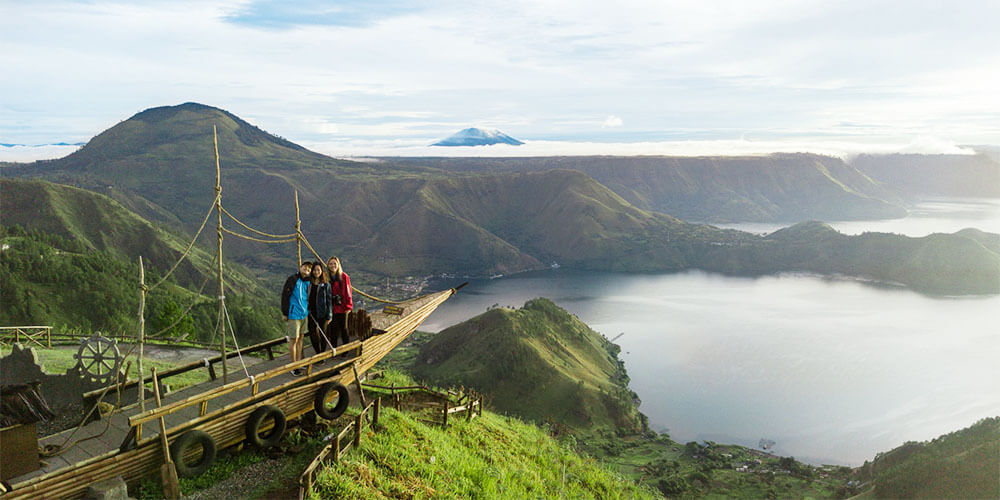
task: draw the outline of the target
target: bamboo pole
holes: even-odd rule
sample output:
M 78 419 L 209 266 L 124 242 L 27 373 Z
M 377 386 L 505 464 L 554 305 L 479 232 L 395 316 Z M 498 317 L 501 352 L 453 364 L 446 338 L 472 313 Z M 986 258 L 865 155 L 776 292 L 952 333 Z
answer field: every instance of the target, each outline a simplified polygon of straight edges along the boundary
M 302 263 L 302 235 L 301 231 L 300 208 L 297 190 L 294 192 L 295 210 L 295 217 L 296 215 L 295 225 L 297 248 L 297 267 L 300 267 Z
M 367 404 L 359 374 L 356 365 L 356 363 L 352 363 L 351 367 L 353 372 L 358 389 L 361 401 L 363 407 L 367 406 Z
M 143 381 L 143 368 L 144 346 L 145 337 L 144 332 L 144 314 L 146 295 L 147 291 L 144 279 L 144 267 L 141 254 L 139 257 L 140 289 L 139 322 L 137 367 L 139 372 L 138 380 Z M 145 386 L 144 382 L 137 385 L 137 392 L 138 402 L 141 411 L 145 412 L 145 398 L 144 396 Z M 115 373 L 115 378 L 119 375 Z
M 175 500 L 180 498 L 179 482 L 175 464 L 171 459 L 167 435 L 167 431 L 164 418 L 161 416 L 159 420 L 161 445 L 163 452 L 164 463 L 161 467 L 161 475 L 162 487 L 164 495 L 167 500 Z M 155 366 L 151 369 L 154 388 L 155 399 L 158 409 L 161 405 L 161 400 L 159 388 L 159 382 Z
M 219 320 L 220 350 L 222 358 L 223 384 L 228 382 L 228 364 L 226 361 L 226 337 L 224 303 L 225 297 L 223 275 L 222 247 L 223 243 L 222 213 L 221 196 L 222 189 L 221 184 L 221 176 L 220 159 L 218 150 L 217 129 L 213 124 L 213 138 L 215 155 L 216 175 L 216 184 L 215 188 L 216 196 L 216 209 L 218 220 L 217 233 L 218 247 L 217 251 L 218 259 L 218 275 L 219 291 L 218 295 L 219 303 Z

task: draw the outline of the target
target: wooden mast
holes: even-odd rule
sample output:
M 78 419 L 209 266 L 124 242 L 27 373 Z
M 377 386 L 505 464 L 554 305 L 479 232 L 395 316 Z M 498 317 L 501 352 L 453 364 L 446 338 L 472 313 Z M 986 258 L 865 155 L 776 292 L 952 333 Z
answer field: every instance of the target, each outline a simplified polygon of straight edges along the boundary
M 295 213 L 296 219 L 295 224 L 297 247 L 297 263 L 296 270 L 302 265 L 302 238 L 301 231 L 300 210 L 297 190 L 294 191 L 295 209 Z
M 217 247 L 218 265 L 218 278 L 219 290 L 218 294 L 219 304 L 219 322 L 220 348 L 223 377 L 223 383 L 228 383 L 228 369 L 226 355 L 225 305 L 224 303 L 225 297 L 223 275 L 222 247 L 223 241 L 222 216 L 221 195 L 222 190 L 221 183 L 221 176 L 220 161 L 218 149 L 217 130 L 213 124 L 213 138 L 215 155 L 216 177 L 216 209 L 218 220 L 217 231 L 218 249 Z
M 144 374 L 143 369 L 144 343 L 144 313 L 147 290 L 145 285 L 144 276 L 144 266 L 141 254 L 139 260 L 140 295 L 139 316 L 138 353 L 137 363 L 139 383 L 137 387 L 138 400 L 139 406 L 141 411 L 145 412 L 145 400 L 144 396 L 145 386 L 143 379 Z M 113 376 L 118 377 L 118 373 Z

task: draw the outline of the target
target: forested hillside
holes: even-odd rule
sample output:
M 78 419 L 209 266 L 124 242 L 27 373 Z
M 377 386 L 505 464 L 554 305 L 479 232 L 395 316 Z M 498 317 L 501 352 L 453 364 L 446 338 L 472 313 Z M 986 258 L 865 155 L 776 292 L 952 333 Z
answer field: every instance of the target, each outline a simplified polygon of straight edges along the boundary
M 83 242 L 35 230 L 26 230 L 18 226 L 0 226 L 0 242 L 3 257 L 0 261 L 0 303 L 0 325 L 51 325 L 60 333 L 75 332 L 85 335 L 98 331 L 117 336 L 123 334 L 133 336 L 137 335 L 139 302 L 138 285 L 139 261 L 125 260 L 113 252 L 89 248 Z M 199 285 L 187 289 L 170 279 L 148 294 L 146 309 L 147 333 L 165 338 L 211 341 L 216 335 L 218 303 L 208 287 L 199 295 Z M 256 342 L 281 333 L 276 314 L 268 313 L 275 308 L 267 299 L 258 295 L 233 291 L 227 298 L 234 329 L 243 342 Z M 157 268 L 146 268 L 147 283 L 156 283 L 163 274 Z
M 858 469 L 858 476 L 862 481 L 871 482 L 872 488 L 867 496 L 874 498 L 909 498 L 935 499 L 939 498 L 990 499 L 1000 498 L 1000 416 L 982 420 L 967 428 L 941 436 L 929 442 L 910 442 L 888 452 L 880 454 L 871 462 Z

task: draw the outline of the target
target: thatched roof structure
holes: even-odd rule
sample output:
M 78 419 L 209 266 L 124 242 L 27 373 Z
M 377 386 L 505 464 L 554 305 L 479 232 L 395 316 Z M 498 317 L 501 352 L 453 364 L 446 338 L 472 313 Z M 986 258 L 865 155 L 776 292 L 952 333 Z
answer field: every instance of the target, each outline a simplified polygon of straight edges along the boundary
M 0 427 L 7 427 L 20 424 L 28 424 L 53 418 L 55 415 L 38 391 L 39 382 L 28 384 L 0 386 Z

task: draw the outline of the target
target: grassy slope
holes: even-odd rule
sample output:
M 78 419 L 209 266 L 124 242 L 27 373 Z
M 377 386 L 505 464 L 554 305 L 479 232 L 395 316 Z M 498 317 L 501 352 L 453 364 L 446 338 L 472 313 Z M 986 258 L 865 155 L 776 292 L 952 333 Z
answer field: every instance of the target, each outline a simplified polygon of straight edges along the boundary
M 911 442 L 888 452 L 879 454 L 874 461 L 858 469 L 858 479 L 871 483 L 872 488 L 865 496 L 869 498 L 1000 498 L 1000 416 L 980 421 L 968 428 L 939 437 L 929 442 Z
M 657 498 L 656 494 L 609 471 L 594 460 L 581 457 L 571 449 L 557 442 L 537 427 L 488 412 L 471 422 L 460 422 L 443 429 L 425 424 L 406 414 L 388 408 L 383 410 L 380 431 L 366 437 L 359 452 L 348 454 L 342 462 L 328 467 L 318 475 L 315 498 L 600 498 Z
M 442 384 L 467 386 L 490 395 L 492 405 L 499 410 L 539 422 L 579 429 L 597 426 L 611 426 L 635 432 L 643 430 L 643 424 L 632 402 L 633 394 L 627 390 L 627 376 L 617 356 L 618 348 L 571 315 L 546 299 L 534 299 L 518 310 L 495 309 L 441 332 L 422 347 L 412 369 L 416 376 Z
M 35 349 L 39 363 L 45 373 L 59 375 L 76 366 L 77 360 L 73 357 L 79 351 L 77 346 L 59 347 L 52 349 Z M 196 370 L 169 378 L 168 384 L 171 390 L 178 390 L 193 384 L 204 382 L 210 379 L 206 370 Z M 151 366 L 161 372 L 176 367 L 178 364 L 165 361 L 145 359 L 144 364 L 144 371 L 148 377 Z M 138 378 L 138 368 L 137 364 L 131 364 L 128 376 L 132 378 Z M 10 354 L 12 348 L 8 346 L 0 347 L 0 357 Z
M 140 254 L 147 268 L 165 273 L 179 258 L 190 243 L 189 237 L 183 237 L 147 220 L 110 198 L 88 190 L 42 181 L 33 181 L 7 178 L 0 180 L 0 190 L 4 194 L 0 203 L 4 225 L 19 225 L 26 228 L 60 236 L 80 243 L 90 250 L 103 251 L 123 260 L 137 261 Z M 214 273 L 213 265 L 214 257 L 196 245 L 175 272 L 179 283 L 189 286 L 199 286 L 207 274 Z M 232 269 L 226 273 L 229 286 L 241 291 L 259 291 L 259 285 L 241 269 Z M 209 241 L 203 237 L 202 242 Z

